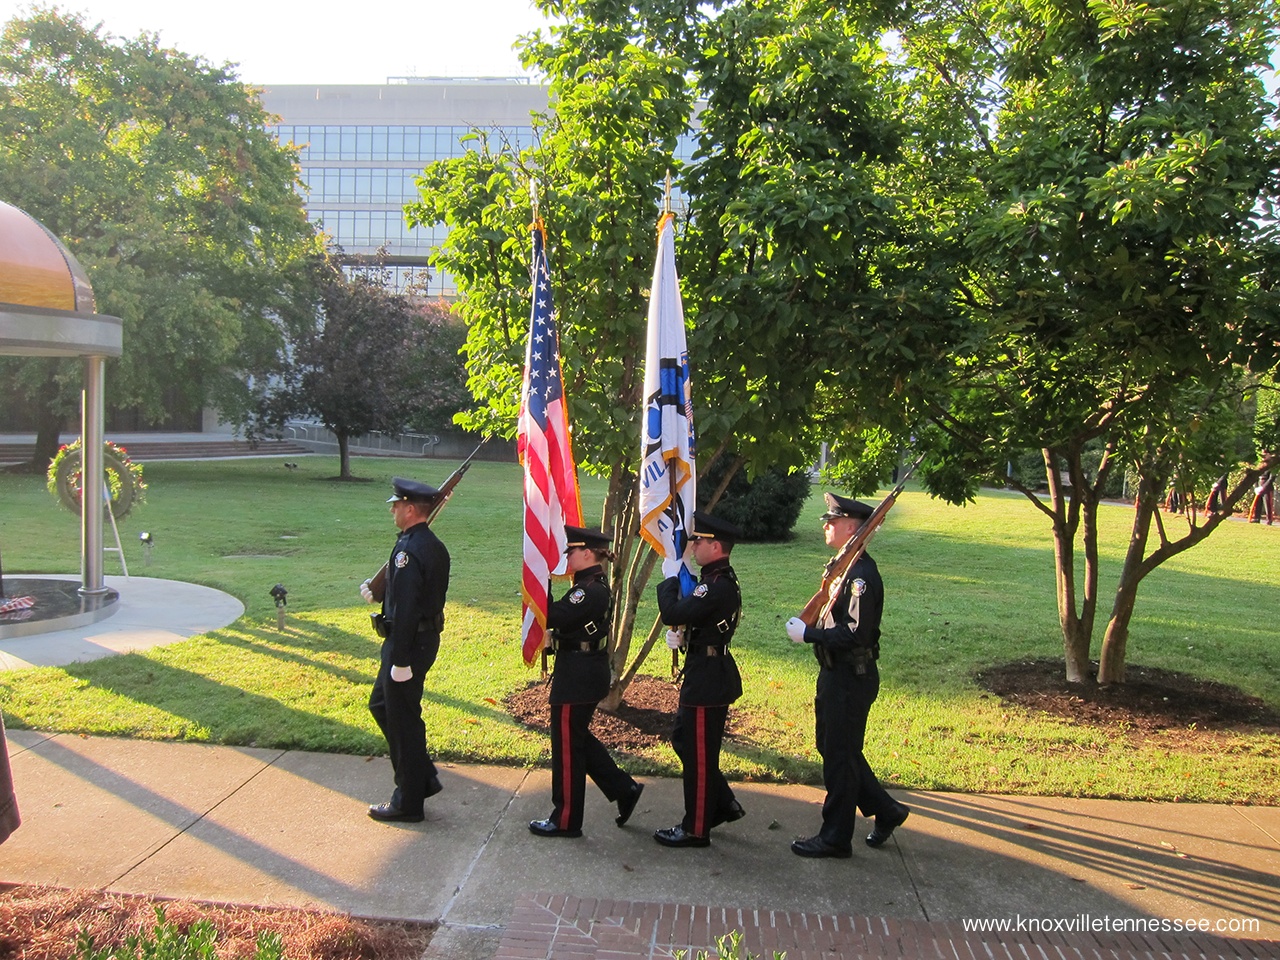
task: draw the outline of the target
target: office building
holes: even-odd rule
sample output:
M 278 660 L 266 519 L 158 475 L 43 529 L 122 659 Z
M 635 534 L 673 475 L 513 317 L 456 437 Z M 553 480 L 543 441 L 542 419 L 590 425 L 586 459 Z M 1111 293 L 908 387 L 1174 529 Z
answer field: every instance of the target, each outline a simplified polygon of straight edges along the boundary
M 262 99 L 267 111 L 281 118 L 275 130 L 279 140 L 298 146 L 307 214 L 353 259 L 370 256 L 385 244 L 396 287 L 430 276 L 424 285 L 428 295 L 456 296 L 451 278 L 428 271 L 427 256 L 443 237 L 444 226 L 408 228 L 402 208 L 419 197 L 415 178 L 429 162 L 461 155 L 466 148 L 461 139 L 476 129 L 500 129 L 511 143 L 526 147 L 532 135 L 530 113 L 547 108 L 547 89 L 522 78 L 392 78 L 384 85 L 277 85 L 264 88 Z

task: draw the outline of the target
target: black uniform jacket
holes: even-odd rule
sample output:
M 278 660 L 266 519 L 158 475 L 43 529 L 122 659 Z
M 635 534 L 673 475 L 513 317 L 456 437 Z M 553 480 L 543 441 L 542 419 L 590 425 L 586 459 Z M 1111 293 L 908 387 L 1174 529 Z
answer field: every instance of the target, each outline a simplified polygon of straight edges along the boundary
M 805 629 L 804 640 L 837 656 L 865 651 L 877 656 L 884 599 L 884 588 L 876 563 L 869 555 L 864 553 L 847 573 L 821 623 Z M 814 653 L 823 659 L 816 648 Z
M 663 622 L 671 627 L 686 625 L 685 640 L 688 647 L 680 696 L 680 703 L 692 706 L 715 706 L 731 704 L 742 695 L 741 676 L 728 647 L 739 620 L 741 608 L 741 595 L 736 576 L 727 559 L 720 559 L 702 568 L 699 583 L 689 595 L 681 598 L 679 577 L 670 577 L 657 586 L 657 597 Z
M 607 655 L 611 592 L 602 566 L 595 565 L 576 572 L 573 585 L 562 598 L 549 605 L 546 627 L 552 632 L 555 655 L 555 664 L 549 698 L 550 704 L 598 703 L 607 693 L 610 683 L 610 670 Z M 584 651 L 583 645 L 593 648 Z
M 388 629 L 386 642 L 392 645 L 392 665 L 405 666 L 410 664 L 410 651 L 417 644 L 422 643 L 438 647 L 450 570 L 450 560 L 447 548 L 423 521 L 403 531 L 397 539 L 387 566 L 387 581 L 382 610 Z

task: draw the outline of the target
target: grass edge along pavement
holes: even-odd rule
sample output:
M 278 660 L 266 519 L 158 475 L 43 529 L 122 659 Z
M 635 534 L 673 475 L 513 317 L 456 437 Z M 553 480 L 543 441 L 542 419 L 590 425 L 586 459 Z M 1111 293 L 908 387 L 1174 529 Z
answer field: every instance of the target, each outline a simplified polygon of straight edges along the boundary
M 393 473 L 439 482 L 451 464 L 357 458 L 353 469 L 369 483 L 333 483 L 335 458 L 310 457 L 288 472 L 278 459 L 149 464 L 149 502 L 120 526 L 132 573 L 203 583 L 230 592 L 246 603 L 246 616 L 224 630 L 140 654 L 0 675 L 0 707 L 12 727 L 365 754 L 385 749 L 365 706 L 378 651 L 357 586 L 383 562 L 395 533 L 383 501 Z M 871 714 L 866 753 L 887 783 L 915 789 L 1266 803 L 1280 800 L 1272 772 L 1280 749 L 1276 734 L 1224 731 L 1207 751 L 1189 748 L 1172 732 L 1136 743 L 1124 729 L 1100 729 L 1030 714 L 984 694 L 972 678 L 983 667 L 1013 659 L 1061 656 L 1048 529 L 1041 515 L 1021 497 L 990 490 L 965 509 L 949 507 L 908 489 L 871 547 L 887 580 L 881 696 Z M 442 656 L 427 681 L 428 739 L 441 759 L 527 766 L 548 761 L 547 740 L 513 722 L 501 705 L 504 697 L 536 679 L 519 657 L 520 470 L 514 464 L 476 463 L 436 526 L 454 561 Z M 1143 585 L 1129 647 L 1131 662 L 1196 674 L 1234 685 L 1280 707 L 1280 681 L 1271 612 L 1280 608 L 1280 537 L 1273 528 L 1231 522 L 1200 547 L 1157 569 Z M 781 626 L 806 599 L 827 556 L 817 521 L 822 498 L 813 496 L 788 544 L 740 544 L 732 557 L 744 586 L 744 619 L 734 643 L 747 691 L 734 709 L 743 736 L 726 744 L 724 769 L 734 779 L 817 782 L 821 772 L 812 743 L 813 658 L 808 650 L 788 643 Z M 72 572 L 78 567 L 77 519 L 54 503 L 36 477 L 0 476 L 0 534 L 7 572 Z M 1112 504 L 1101 509 L 1104 599 L 1127 539 L 1131 508 Z M 622 757 L 625 767 L 639 774 L 677 772 L 674 754 L 665 746 Z M 269 588 L 278 581 L 289 588 L 287 628 L 278 632 Z M 604 483 L 582 478 L 587 517 L 598 515 Z M 137 537 L 144 528 L 155 536 L 152 564 L 145 567 Z M 664 676 L 668 665 L 658 656 L 644 671 Z M 651 587 L 639 622 L 653 621 Z

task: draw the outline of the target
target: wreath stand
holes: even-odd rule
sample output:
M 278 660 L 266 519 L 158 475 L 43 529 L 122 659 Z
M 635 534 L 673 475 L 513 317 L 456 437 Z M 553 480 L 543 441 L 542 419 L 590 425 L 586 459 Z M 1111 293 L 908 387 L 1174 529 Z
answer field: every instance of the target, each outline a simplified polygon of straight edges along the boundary
M 109 485 L 104 484 L 103 494 L 106 505 L 105 513 L 110 520 L 116 545 L 115 547 L 104 546 L 102 549 L 104 554 L 108 552 L 116 552 L 122 565 L 123 574 L 126 578 L 130 577 L 118 530 L 115 514 L 111 507 L 111 497 Z

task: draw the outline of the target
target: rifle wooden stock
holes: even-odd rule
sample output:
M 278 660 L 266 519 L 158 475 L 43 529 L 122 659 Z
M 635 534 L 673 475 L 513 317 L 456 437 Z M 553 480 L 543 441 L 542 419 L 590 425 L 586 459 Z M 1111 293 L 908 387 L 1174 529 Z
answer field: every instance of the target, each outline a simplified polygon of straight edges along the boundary
M 814 626 L 820 622 L 828 606 L 851 567 L 861 556 L 906 485 L 907 481 L 925 457 L 922 453 L 912 465 L 905 470 L 897 484 L 886 498 L 881 502 L 833 557 L 825 565 L 821 588 L 812 596 L 797 617 L 808 626 Z
M 439 493 L 425 521 L 429 526 L 442 510 L 478 452 L 486 441 L 482 440 L 468 457 L 444 482 L 439 489 Z M 384 563 L 369 581 L 369 586 L 375 602 L 382 602 L 385 596 L 387 569 L 388 564 Z

